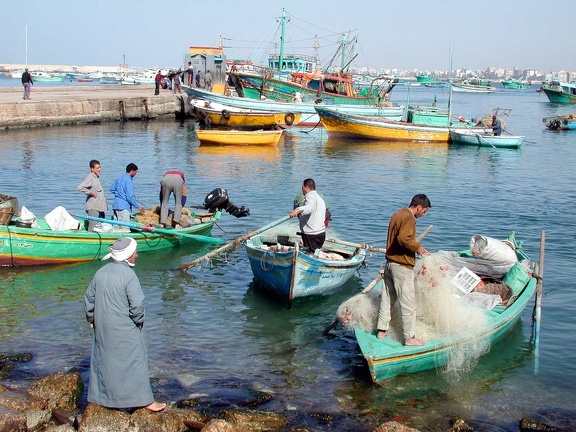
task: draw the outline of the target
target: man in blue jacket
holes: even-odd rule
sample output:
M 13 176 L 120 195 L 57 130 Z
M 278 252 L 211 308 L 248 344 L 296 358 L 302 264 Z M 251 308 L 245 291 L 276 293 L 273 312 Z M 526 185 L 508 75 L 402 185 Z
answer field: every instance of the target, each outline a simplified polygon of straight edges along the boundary
M 110 192 L 114 195 L 113 208 L 115 218 L 119 221 L 129 222 L 133 208 L 142 212 L 145 209 L 137 202 L 135 195 L 133 181 L 133 177 L 138 173 L 138 167 L 133 163 L 131 163 L 126 166 L 126 173 L 118 177 L 114 182 L 110 188 Z

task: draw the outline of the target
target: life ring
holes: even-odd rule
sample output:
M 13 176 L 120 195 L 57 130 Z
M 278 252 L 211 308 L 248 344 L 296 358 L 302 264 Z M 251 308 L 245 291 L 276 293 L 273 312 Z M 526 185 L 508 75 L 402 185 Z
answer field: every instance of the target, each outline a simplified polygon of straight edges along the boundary
M 229 110 L 225 109 L 224 108 L 221 112 L 222 117 L 227 120 L 229 120 L 231 115 Z
M 295 119 L 295 115 L 294 114 L 289 112 L 285 114 L 285 124 L 289 126 L 293 125 Z
M 213 122 L 213 121 L 212 117 L 208 116 L 206 116 L 206 119 L 205 117 L 204 121 L 207 126 L 210 126 Z

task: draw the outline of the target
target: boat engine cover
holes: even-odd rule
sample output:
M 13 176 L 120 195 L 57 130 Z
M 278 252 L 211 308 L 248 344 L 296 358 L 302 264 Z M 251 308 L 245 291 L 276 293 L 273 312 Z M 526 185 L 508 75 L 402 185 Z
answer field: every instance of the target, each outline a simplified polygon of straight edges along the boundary
M 228 205 L 229 201 L 228 195 L 226 190 L 222 188 L 217 188 L 212 191 L 205 197 L 204 204 L 205 209 L 213 210 L 216 209 L 220 210 L 224 209 Z

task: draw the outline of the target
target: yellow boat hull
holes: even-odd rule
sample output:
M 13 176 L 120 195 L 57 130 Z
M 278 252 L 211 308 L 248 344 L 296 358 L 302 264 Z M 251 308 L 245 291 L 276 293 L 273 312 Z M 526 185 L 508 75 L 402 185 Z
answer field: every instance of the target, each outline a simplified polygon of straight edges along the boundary
M 264 110 L 234 108 L 212 102 L 204 101 L 198 101 L 193 104 L 196 115 L 201 122 L 208 126 L 221 126 L 234 127 L 246 129 L 250 128 L 257 129 L 269 128 L 277 126 L 283 127 L 287 127 L 298 124 L 301 119 L 301 113 L 262 111 Z
M 197 130 L 197 137 L 202 145 L 252 145 L 275 146 L 279 141 L 282 135 L 283 130 L 265 130 L 249 131 L 227 130 Z

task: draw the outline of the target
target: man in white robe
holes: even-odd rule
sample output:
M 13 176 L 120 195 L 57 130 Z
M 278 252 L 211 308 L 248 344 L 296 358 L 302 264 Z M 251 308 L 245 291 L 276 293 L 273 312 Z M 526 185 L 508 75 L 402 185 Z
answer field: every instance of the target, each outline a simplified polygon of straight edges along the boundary
M 149 377 L 147 340 L 144 328 L 145 311 L 143 305 L 144 296 L 137 275 L 132 268 L 138 255 L 136 251 L 137 245 L 134 239 L 127 237 L 119 239 L 109 248 L 110 253 L 102 259 L 112 258 L 112 261 L 98 270 L 88 287 L 84 297 L 86 317 L 94 333 L 89 379 L 88 398 L 89 402 L 110 408 L 135 408 L 144 407 L 155 412 L 163 410 L 167 404 L 154 401 Z

